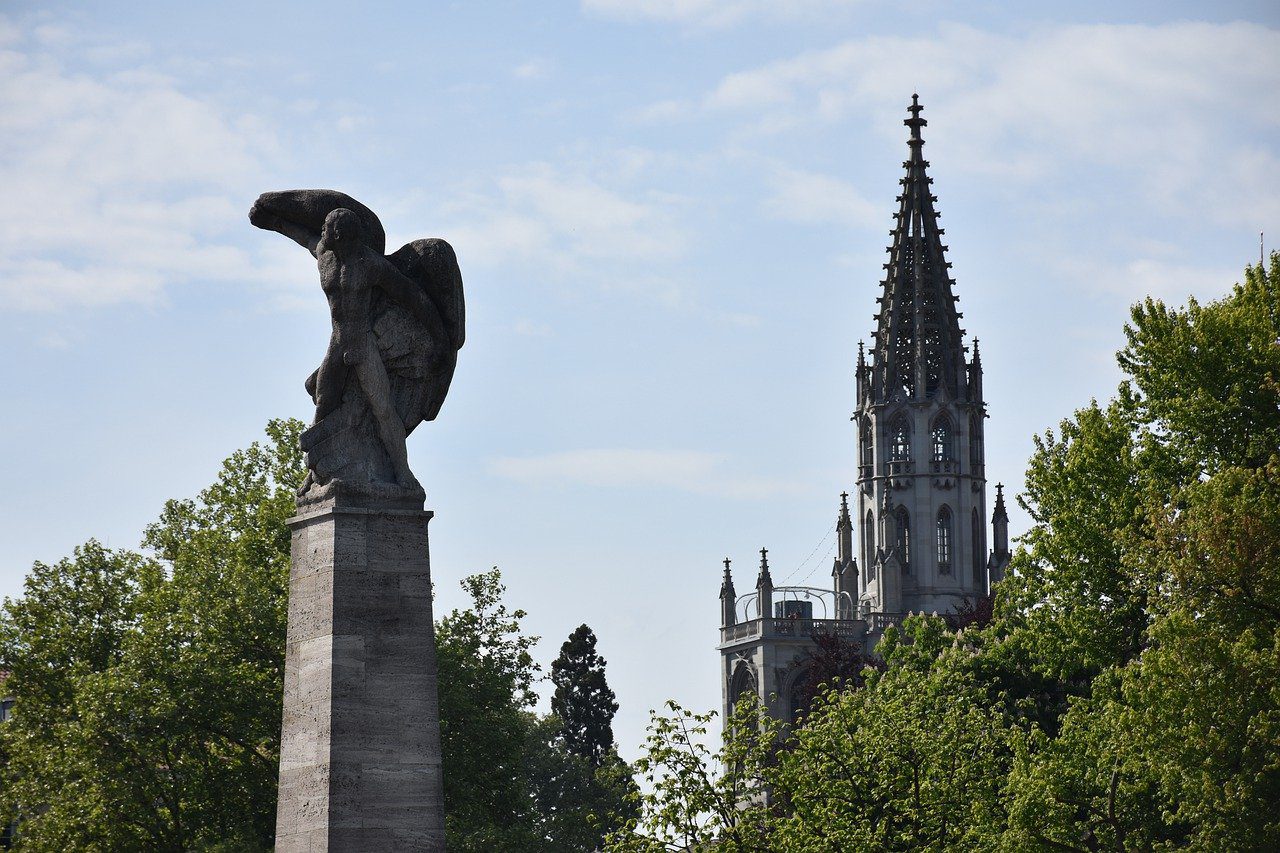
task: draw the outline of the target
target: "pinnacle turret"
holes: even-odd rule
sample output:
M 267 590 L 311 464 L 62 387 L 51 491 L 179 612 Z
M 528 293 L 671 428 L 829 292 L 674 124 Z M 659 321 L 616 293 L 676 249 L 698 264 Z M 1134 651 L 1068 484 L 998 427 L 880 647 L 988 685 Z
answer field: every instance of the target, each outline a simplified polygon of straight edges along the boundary
M 723 561 L 724 571 L 720 593 L 722 612 L 721 621 L 723 626 L 730 626 L 736 624 L 736 595 L 730 569 L 731 561 L 727 556 Z
M 757 587 L 764 585 L 772 587 L 773 583 L 769 569 L 767 557 L 767 549 L 763 547 L 760 551 L 761 557 L 759 574 L 757 580 Z

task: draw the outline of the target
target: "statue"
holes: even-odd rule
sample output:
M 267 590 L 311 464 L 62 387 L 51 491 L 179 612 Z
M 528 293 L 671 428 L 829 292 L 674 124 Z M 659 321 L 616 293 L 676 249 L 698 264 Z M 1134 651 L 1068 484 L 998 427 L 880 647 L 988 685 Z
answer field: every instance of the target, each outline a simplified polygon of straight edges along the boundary
M 454 252 L 447 242 L 437 239 L 415 240 L 386 257 L 384 229 L 374 213 L 350 196 L 330 190 L 296 190 L 261 194 L 248 215 L 253 225 L 283 234 L 308 249 L 317 260 L 322 287 L 331 309 L 332 333 L 325 357 L 304 385 L 316 405 L 314 421 L 300 438 L 309 471 L 299 493 L 300 505 L 340 494 L 422 503 L 423 491 L 408 466 L 405 439 L 420 422 L 435 419 L 445 398 L 465 336 L 462 279 Z

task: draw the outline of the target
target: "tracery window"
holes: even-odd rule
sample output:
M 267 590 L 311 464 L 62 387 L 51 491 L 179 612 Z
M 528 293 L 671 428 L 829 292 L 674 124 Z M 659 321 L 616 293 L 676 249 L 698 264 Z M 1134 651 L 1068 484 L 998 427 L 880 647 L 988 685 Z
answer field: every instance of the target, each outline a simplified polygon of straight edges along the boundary
M 978 511 L 975 507 L 971 515 L 971 539 L 973 580 L 975 584 L 981 585 L 984 566 L 984 551 L 982 536 L 982 526 Z
M 890 429 L 890 461 L 907 461 L 911 459 L 911 435 L 909 422 L 906 417 L 901 415 L 892 422 Z
M 860 426 L 860 444 L 861 464 L 864 466 L 870 466 L 874 464 L 874 455 L 873 434 L 869 420 L 863 419 Z
M 975 468 L 983 463 L 982 416 L 976 413 L 970 415 L 969 426 L 969 454 L 970 464 Z
M 948 507 L 944 506 L 939 510 L 937 518 L 937 529 L 936 534 L 938 567 L 940 574 L 950 574 L 953 544 L 952 514 Z
M 950 420 L 943 416 L 935 422 L 932 432 L 932 458 L 934 462 L 950 461 L 954 459 L 954 437 Z
M 872 512 L 869 509 L 866 514 L 863 526 L 864 552 L 865 565 L 868 567 L 868 577 L 874 577 L 875 547 L 874 520 Z
M 902 565 L 904 572 L 909 572 L 911 563 L 910 534 L 910 515 L 905 507 L 900 507 L 895 514 L 896 540 L 895 544 L 899 560 Z

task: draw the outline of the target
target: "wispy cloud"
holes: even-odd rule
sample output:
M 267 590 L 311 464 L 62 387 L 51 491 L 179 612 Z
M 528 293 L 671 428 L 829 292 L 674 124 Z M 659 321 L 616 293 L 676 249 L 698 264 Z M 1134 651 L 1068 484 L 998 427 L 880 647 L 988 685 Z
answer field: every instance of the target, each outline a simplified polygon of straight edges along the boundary
M 0 210 L 0 303 L 18 310 L 51 310 L 159 300 L 167 287 L 192 280 L 241 281 L 258 279 L 264 272 L 224 232 L 244 226 L 244 207 L 275 144 L 271 134 L 249 118 L 231 114 L 182 90 L 173 80 L 140 68 L 117 68 L 92 75 L 69 70 L 56 50 L 74 50 L 79 42 L 59 29 L 33 34 L 7 34 L 11 49 L 0 54 L 0 134 L 6 141 L 5 156 L 0 162 L 0 184 L 5 187 L 6 203 Z M 139 50 L 133 45 L 121 55 L 134 56 Z
M 771 169 L 770 181 L 772 193 L 763 203 L 764 211 L 774 218 L 805 224 L 832 224 L 847 227 L 879 227 L 885 219 L 884 211 L 871 203 L 851 183 L 832 176 L 776 164 Z
M 929 138 L 947 145 L 950 167 L 1023 179 L 1069 178 L 1079 167 L 1111 169 L 1147 203 L 1228 224 L 1251 224 L 1280 217 L 1280 200 L 1261 175 L 1275 174 L 1280 161 L 1274 146 L 1274 130 L 1280 123 L 1280 30 L 1249 23 L 1216 24 L 1183 22 L 1164 25 L 1088 25 L 1041 28 L 1022 36 L 1001 35 L 951 24 L 926 37 L 866 37 L 728 75 L 702 98 L 701 109 L 718 114 L 741 113 L 758 132 L 779 133 L 871 115 L 885 133 L 899 134 L 905 80 L 918 86 L 933 120 Z
M 657 488 L 720 497 L 750 500 L 794 492 L 796 487 L 785 481 L 743 476 L 726 471 L 728 459 L 724 454 L 702 452 L 631 449 L 584 449 L 524 457 L 503 457 L 490 462 L 491 471 L 501 477 L 540 486 L 552 486 L 568 484 L 605 488 Z
M 741 23 L 751 19 L 762 19 L 770 21 L 808 19 L 831 15 L 860 5 L 860 0 L 789 0 L 785 3 L 774 0 L 581 0 L 584 11 L 603 17 L 628 21 L 653 21 L 703 27 L 723 27 Z
M 519 64 L 512 70 L 512 74 L 516 79 L 527 80 L 535 80 L 542 79 L 548 76 L 551 70 L 551 64 L 547 59 L 535 58 Z
M 670 267 L 687 253 L 689 229 L 681 215 L 682 200 L 650 189 L 640 189 L 628 172 L 644 169 L 625 151 L 610 176 L 589 170 L 568 170 L 545 163 L 533 163 L 510 171 L 486 186 L 467 192 L 457 192 L 447 212 L 447 232 L 461 255 L 487 266 L 534 268 L 579 286 L 588 285 L 599 291 L 635 293 L 666 305 L 680 304 L 685 297 L 679 277 L 668 274 Z
M 1065 280 L 1081 283 L 1099 293 L 1114 295 L 1129 303 L 1149 295 L 1177 305 L 1184 303 L 1189 295 L 1204 299 L 1218 297 L 1242 276 L 1239 269 L 1205 267 L 1180 263 L 1172 260 L 1143 256 L 1131 260 L 1109 264 L 1094 260 L 1061 261 L 1056 266 Z

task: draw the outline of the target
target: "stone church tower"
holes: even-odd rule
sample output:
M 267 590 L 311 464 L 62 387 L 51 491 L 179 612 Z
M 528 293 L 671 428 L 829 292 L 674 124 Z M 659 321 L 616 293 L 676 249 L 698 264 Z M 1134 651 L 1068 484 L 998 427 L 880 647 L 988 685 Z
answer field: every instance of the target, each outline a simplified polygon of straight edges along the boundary
M 1009 563 L 1007 517 L 999 485 L 993 514 L 986 514 L 982 367 L 976 339 L 969 356 L 953 289 L 923 148 L 921 106 L 914 95 L 905 124 L 910 130 L 909 153 L 885 271 L 870 353 L 859 343 L 855 408 L 857 477 L 853 495 L 843 494 L 836 524 L 836 552 L 832 589 L 774 587 L 763 549 L 755 592 L 737 597 L 727 561 L 721 590 L 723 690 L 726 715 L 741 692 L 756 692 L 776 716 L 790 720 L 795 712 L 794 689 L 800 682 L 812 636 L 822 631 L 872 647 L 885 627 L 910 612 L 946 613 L 987 594 Z M 991 524 L 994 548 L 989 550 L 986 533 Z M 818 619 L 812 607 L 820 602 L 824 610 Z

